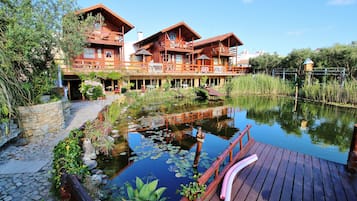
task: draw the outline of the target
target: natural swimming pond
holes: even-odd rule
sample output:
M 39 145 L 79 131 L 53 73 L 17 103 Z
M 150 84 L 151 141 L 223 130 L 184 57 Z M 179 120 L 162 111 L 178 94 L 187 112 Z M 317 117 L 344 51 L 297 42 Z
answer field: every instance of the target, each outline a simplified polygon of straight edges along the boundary
M 113 159 L 105 159 L 99 165 L 111 179 L 108 187 L 114 185 L 123 186 L 125 182 L 135 183 L 135 177 L 139 177 L 145 180 L 159 179 L 159 186 L 169 187 L 163 195 L 171 200 L 179 200 L 180 196 L 175 191 L 180 188 L 180 184 L 185 184 L 193 180 L 193 176 L 198 173 L 203 173 L 211 164 L 239 134 L 239 130 L 243 130 L 247 124 L 252 125 L 251 136 L 257 141 L 322 158 L 344 164 L 346 163 L 354 124 L 356 123 L 357 110 L 330 106 L 319 104 L 301 102 L 297 103 L 291 99 L 273 97 L 239 97 L 226 102 L 199 102 L 183 100 L 177 103 L 163 105 L 146 103 L 145 107 L 141 108 L 139 113 L 131 118 L 127 134 L 118 140 Z M 198 168 L 192 168 L 195 161 L 197 144 L 195 137 L 198 127 L 201 127 L 206 136 L 202 146 L 202 151 L 198 158 Z

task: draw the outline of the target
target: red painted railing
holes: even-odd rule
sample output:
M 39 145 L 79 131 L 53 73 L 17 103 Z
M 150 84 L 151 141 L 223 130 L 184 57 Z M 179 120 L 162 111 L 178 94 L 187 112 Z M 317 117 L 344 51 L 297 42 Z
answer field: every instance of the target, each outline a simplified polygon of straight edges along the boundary
M 207 183 L 212 176 L 214 179 L 208 186 L 205 193 L 202 198 L 202 200 L 211 197 L 216 190 L 218 185 L 223 179 L 225 174 L 229 169 L 235 163 L 245 155 L 254 142 L 254 139 L 250 137 L 250 131 L 251 125 L 247 125 L 245 129 L 241 132 L 237 139 L 234 140 L 229 146 L 216 160 L 209 169 L 208 168 L 204 174 L 198 179 L 198 183 L 203 185 Z M 221 167 L 226 160 L 229 156 L 229 162 L 222 170 Z M 239 145 L 239 151 L 234 156 L 234 149 Z M 247 140 L 245 144 L 243 142 L 244 136 L 247 136 Z

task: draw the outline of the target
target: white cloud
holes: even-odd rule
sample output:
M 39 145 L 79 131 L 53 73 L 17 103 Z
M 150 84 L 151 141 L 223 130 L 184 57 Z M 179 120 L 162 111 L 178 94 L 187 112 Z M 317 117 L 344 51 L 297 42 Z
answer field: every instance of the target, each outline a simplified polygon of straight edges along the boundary
M 246 4 L 252 3 L 254 0 L 242 0 L 243 3 Z
M 355 3 L 357 1 L 355 0 L 329 0 L 327 4 L 330 5 L 350 5 Z

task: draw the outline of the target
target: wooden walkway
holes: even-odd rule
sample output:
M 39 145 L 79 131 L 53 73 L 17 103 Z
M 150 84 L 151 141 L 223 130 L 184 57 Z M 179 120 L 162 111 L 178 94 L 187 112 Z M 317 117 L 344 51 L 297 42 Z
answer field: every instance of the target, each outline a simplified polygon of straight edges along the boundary
M 314 157 L 265 144 L 255 142 L 251 149 L 248 151 L 247 156 L 256 153 L 258 156 L 258 161 L 244 169 L 237 175 L 233 185 L 232 196 L 232 200 L 242 201 L 265 200 L 277 201 L 300 200 L 331 201 L 335 200 L 342 201 L 357 201 L 357 175 L 353 176 L 346 172 L 344 165 L 328 161 Z M 216 192 L 209 201 L 220 201 L 219 196 L 221 188 L 219 186 Z

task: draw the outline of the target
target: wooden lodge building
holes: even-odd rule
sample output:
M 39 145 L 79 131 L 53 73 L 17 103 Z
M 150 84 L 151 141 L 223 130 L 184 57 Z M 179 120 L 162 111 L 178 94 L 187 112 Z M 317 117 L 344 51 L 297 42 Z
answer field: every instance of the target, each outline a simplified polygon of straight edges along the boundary
M 61 65 L 62 70 L 64 74 L 64 84 L 68 89 L 68 94 L 70 99 L 80 99 L 81 95 L 79 91 L 79 86 L 81 81 L 78 75 L 82 73 L 117 72 L 121 74 L 125 79 L 120 80 L 103 79 L 102 82 L 106 91 L 117 91 L 124 86 L 130 86 L 132 90 L 141 90 L 160 87 L 165 83 L 169 81 L 172 87 L 197 87 L 204 84 L 211 85 L 223 85 L 227 77 L 240 75 L 248 72 L 249 68 L 238 67 L 233 65 L 230 58 L 237 57 L 238 47 L 244 44 L 232 33 L 226 34 L 203 40 L 197 40 L 202 37 L 184 22 L 179 22 L 133 44 L 135 52 L 131 56 L 129 61 L 125 61 L 124 52 L 124 35 L 135 27 L 134 26 L 102 4 L 100 4 L 80 10 L 76 13 L 85 15 L 90 14 L 94 16 L 101 13 L 100 21 L 95 23 L 93 32 L 89 33 L 87 37 L 88 47 L 85 48 L 82 54 L 74 58 L 71 66 Z M 201 77 L 207 76 L 207 83 L 200 83 Z

